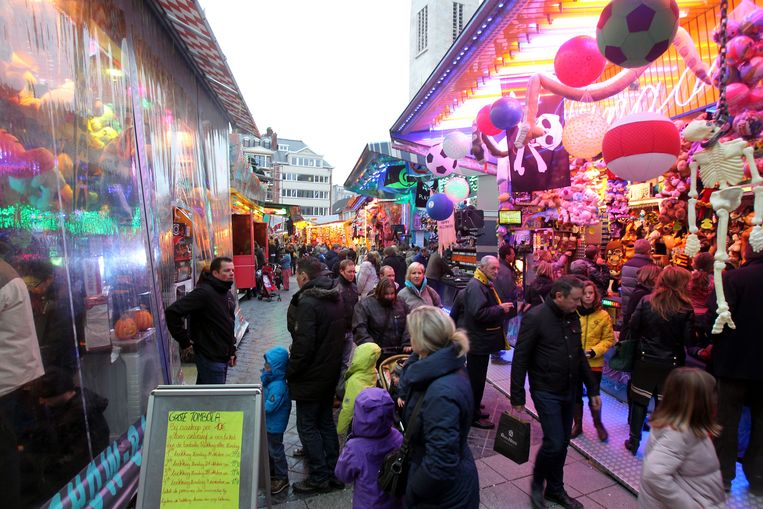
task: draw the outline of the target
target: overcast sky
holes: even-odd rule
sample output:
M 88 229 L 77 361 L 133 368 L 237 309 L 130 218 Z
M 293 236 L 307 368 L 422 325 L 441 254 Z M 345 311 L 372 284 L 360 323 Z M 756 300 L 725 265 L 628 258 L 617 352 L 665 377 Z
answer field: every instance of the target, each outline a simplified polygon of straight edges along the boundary
M 261 133 L 271 126 L 281 138 L 300 139 L 335 167 L 333 181 L 342 185 L 368 142 L 389 140 L 389 129 L 408 103 L 408 72 L 410 0 L 199 0 Z

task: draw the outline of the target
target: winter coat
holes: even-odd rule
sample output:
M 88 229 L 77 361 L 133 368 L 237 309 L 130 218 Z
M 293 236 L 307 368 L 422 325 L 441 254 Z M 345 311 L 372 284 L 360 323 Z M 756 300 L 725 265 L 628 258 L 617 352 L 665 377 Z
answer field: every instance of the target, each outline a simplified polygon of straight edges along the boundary
M 346 443 L 336 464 L 335 475 L 341 482 L 354 484 L 353 493 L 353 509 L 402 509 L 402 501 L 385 494 L 378 486 L 378 472 L 386 454 L 402 445 L 403 437 L 399 431 L 394 428 L 394 403 L 387 392 L 379 388 L 368 388 L 359 393 L 356 399 L 353 417 L 353 431 Z
M 334 251 L 333 249 L 329 249 L 325 255 L 323 262 L 329 270 L 332 270 L 334 266 L 339 260 L 339 254 Z
M 405 260 L 402 256 L 398 255 L 388 256 L 383 259 L 382 265 L 386 265 L 392 267 L 395 272 L 395 281 L 401 288 L 405 283 L 407 266 Z
M 647 444 L 642 467 L 639 498 L 639 507 L 646 509 L 718 509 L 726 507 L 725 496 L 719 462 L 712 442 L 709 437 L 698 438 L 692 431 L 680 431 L 667 427 L 658 429 L 652 428 Z
M 401 396 L 406 402 L 403 419 L 407 428 L 410 424 L 411 414 L 419 399 L 424 398 L 420 411 L 418 431 L 410 438 L 410 466 L 406 496 L 406 508 L 411 509 L 475 509 L 479 507 L 479 484 L 476 466 L 467 441 L 472 419 L 473 397 L 470 383 L 465 370 L 465 356 L 459 357 L 456 344 L 437 351 L 420 360 L 415 354 L 406 363 L 401 376 L 401 386 L 405 392 Z
M 694 326 L 694 315 L 693 310 L 689 308 L 682 312 L 677 313 L 666 320 L 659 316 L 651 307 L 651 295 L 642 299 L 633 314 L 628 325 L 631 332 L 631 337 L 639 340 L 638 358 L 645 361 L 670 366 L 683 366 L 685 361 L 685 346 L 691 342 Z
M 516 276 L 514 269 L 509 266 L 505 261 L 501 260 L 499 263 L 499 269 L 498 274 L 494 282 L 494 285 L 503 303 L 504 302 L 516 302 L 517 297 Z
M 440 298 L 436 291 L 429 286 L 426 285 L 426 278 L 420 291 L 410 281 L 406 281 L 406 285 L 398 294 L 398 298 L 403 300 L 411 311 L 422 305 L 426 305 L 438 307 L 442 307 Z
M 345 374 L 345 393 L 338 419 L 337 428 L 338 433 L 343 434 L 348 432 L 353 415 L 356 399 L 359 393 L 367 388 L 376 386 L 378 374 L 376 368 L 376 364 L 381 354 L 381 348 L 374 343 L 366 343 L 357 347 L 354 351 L 351 363 Z
M 409 310 L 404 300 L 396 298 L 392 306 L 388 307 L 381 304 L 374 295 L 359 301 L 355 308 L 353 320 L 353 338 L 355 343 L 359 345 L 369 342 L 373 342 L 380 346 L 384 354 L 397 354 L 402 353 L 402 348 L 410 345 L 410 338 L 407 328 L 406 320 Z
M 338 285 L 342 301 L 345 320 L 345 332 L 349 334 L 352 330 L 352 323 L 355 306 L 360 298 L 356 284 L 347 280 L 341 274 L 337 278 Z
M 594 357 L 587 360 L 592 368 L 600 371 L 604 365 L 604 355 L 613 345 L 615 340 L 613 327 L 611 318 L 608 312 L 602 309 L 594 310 L 580 308 L 578 312 L 580 316 L 581 336 L 582 346 L 585 353 L 591 350 L 594 352 Z
M 441 280 L 444 275 L 453 275 L 452 269 L 451 269 L 444 260 L 439 252 L 435 251 L 430 255 L 425 274 L 428 279 L 437 281 Z
M 289 359 L 288 351 L 282 347 L 276 347 L 267 351 L 264 356 L 270 367 L 270 372 L 263 370 L 261 376 L 264 394 L 267 433 L 282 433 L 286 430 L 292 406 L 286 381 L 286 371 Z
M 485 285 L 474 277 L 468 282 L 464 291 L 463 304 L 464 302 L 463 326 L 467 331 L 470 341 L 470 354 L 485 355 L 496 352 L 505 348 L 504 322 L 510 315 L 504 312 L 503 308 L 499 305 L 491 288 Z
M 463 289 L 458 291 L 453 301 L 452 308 L 451 306 L 450 316 L 458 328 L 464 328 L 464 322 L 463 322 L 465 310 L 464 299 L 465 291 Z
M 584 382 L 589 396 L 599 396 L 599 388 L 582 348 L 580 320 L 576 312 L 566 314 L 549 298 L 543 305 L 533 308 L 524 315 L 517 340 L 512 364 L 510 393 L 512 406 L 525 405 L 525 376 L 529 374 L 530 391 L 544 391 L 559 394 L 566 394 L 573 388 Z
M 651 293 L 652 289 L 642 285 L 638 284 L 633 291 L 628 300 L 627 307 L 623 306 L 621 309 L 623 310 L 622 317 L 622 324 L 623 330 L 629 323 L 632 315 L 636 308 L 643 298 Z
M 533 306 L 538 306 L 544 302 L 548 297 L 554 280 L 545 276 L 536 276 L 532 283 L 527 287 L 527 291 L 525 297 L 525 301 Z
M 333 280 L 325 276 L 320 276 L 304 284 L 298 293 L 291 353 L 287 369 L 287 378 L 291 398 L 296 401 L 311 400 L 331 400 L 338 382 L 345 342 L 345 321 L 339 289 Z
M 205 271 L 201 274 L 199 283 L 193 291 L 166 308 L 165 312 L 168 329 L 174 339 L 179 342 L 181 348 L 186 348 L 193 344 L 194 352 L 214 362 L 228 362 L 236 353 L 234 324 L 236 301 L 231 292 L 232 282 L 225 282 L 216 278 L 210 273 Z M 189 326 L 186 330 L 184 323 L 186 316 L 189 320 Z
M 413 257 L 412 262 L 416 262 L 421 264 L 425 267 L 423 268 L 426 269 L 429 260 L 429 256 L 425 256 L 420 253 Z
M 622 309 L 626 309 L 630 297 L 637 285 L 637 273 L 640 268 L 654 263 L 650 256 L 646 254 L 636 254 L 623 265 L 621 272 L 620 287 L 621 303 Z
M 693 270 L 691 278 L 687 286 L 688 293 L 692 303 L 692 306 L 696 315 L 703 315 L 707 313 L 708 309 L 707 305 L 708 299 L 714 288 L 713 274 L 707 274 L 701 271 Z
M 283 256 L 280 261 L 280 265 L 282 269 L 287 270 L 291 270 L 292 264 L 292 259 L 291 254 L 287 252 Z
M 725 327 L 721 333 L 713 336 L 712 358 L 714 374 L 718 377 L 724 377 L 737 380 L 763 381 L 763 371 L 760 367 L 760 361 L 763 357 L 763 343 L 760 331 L 760 290 L 763 286 L 763 258 L 757 258 L 749 261 L 737 269 L 724 273 L 723 285 L 727 301 L 737 329 Z M 709 300 L 708 324 L 712 324 L 715 319 L 716 300 L 714 293 Z
M 377 271 L 374 265 L 368 261 L 364 261 L 360 266 L 356 279 L 359 296 L 362 298 L 372 293 L 378 283 L 379 279 Z

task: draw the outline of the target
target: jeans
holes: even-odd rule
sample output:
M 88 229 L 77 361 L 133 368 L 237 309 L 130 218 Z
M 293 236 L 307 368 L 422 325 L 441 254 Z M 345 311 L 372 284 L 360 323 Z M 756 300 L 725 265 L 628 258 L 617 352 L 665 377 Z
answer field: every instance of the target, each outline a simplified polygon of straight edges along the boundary
M 228 363 L 224 362 L 216 362 L 204 357 L 197 352 L 195 355 L 195 360 L 197 368 L 197 377 L 196 384 L 226 384 Z
M 479 420 L 480 412 L 480 406 L 484 391 L 489 363 L 490 359 L 490 355 L 478 355 L 467 353 L 467 370 L 471 385 L 474 399 L 473 420 Z
M 570 438 L 575 400 L 575 391 L 573 387 L 568 394 L 560 394 L 542 391 L 531 391 L 532 398 L 543 430 L 543 439 L 541 447 L 538 452 L 533 473 L 533 484 L 540 485 L 546 480 L 546 491 L 550 493 L 559 493 L 564 489 L 563 480 L 563 469 L 565 462 Z
M 333 400 L 329 398 L 324 401 L 296 401 L 297 419 L 297 431 L 304 450 L 309 468 L 309 474 L 308 481 L 313 484 L 321 484 L 333 477 L 339 454 L 339 445 L 336 427 L 333 418 Z
M 738 449 L 738 431 L 743 405 L 750 404 L 752 425 L 749 444 L 745 452 L 742 465 L 746 477 L 752 488 L 763 489 L 763 382 L 720 378 L 717 385 L 718 389 L 718 424 L 722 427 L 720 436 L 714 441 L 720 464 L 723 480 L 729 482 L 735 478 Z
M 268 432 L 267 435 L 269 456 L 271 473 L 273 479 L 288 480 L 288 466 L 285 454 L 285 449 L 283 443 L 283 433 L 272 433 Z

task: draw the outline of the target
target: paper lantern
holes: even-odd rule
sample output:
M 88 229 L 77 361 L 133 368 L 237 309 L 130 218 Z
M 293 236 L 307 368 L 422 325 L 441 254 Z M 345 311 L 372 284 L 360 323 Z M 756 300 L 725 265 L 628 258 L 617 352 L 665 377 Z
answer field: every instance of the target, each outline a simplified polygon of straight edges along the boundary
M 469 184 L 465 178 L 461 177 L 456 177 L 451 179 L 445 184 L 444 191 L 446 195 L 454 204 L 464 200 L 469 196 L 470 190 Z
M 490 113 L 491 105 L 487 105 L 482 108 L 478 112 L 476 120 L 477 126 L 480 132 L 486 135 L 493 136 L 500 134 L 502 130 L 498 128 L 491 122 L 490 117 Z
M 576 158 L 591 159 L 602 152 L 602 142 L 608 128 L 608 123 L 599 113 L 587 112 L 565 120 L 562 137 L 562 143 L 569 154 Z
M 622 179 L 634 182 L 642 182 L 658 177 L 667 171 L 675 162 L 680 152 L 680 135 L 676 126 L 668 117 L 652 112 L 643 112 L 628 116 L 615 122 L 606 134 L 603 141 L 603 156 L 610 170 Z
M 602 11 L 597 25 L 596 38 L 600 52 L 609 61 L 622 67 L 633 68 L 644 66 L 660 57 L 670 46 L 678 30 L 679 9 L 675 0 L 613 0 Z
M 447 219 L 453 212 L 454 207 L 452 201 L 443 193 L 436 193 L 431 196 L 427 202 L 426 209 L 427 213 L 433 220 L 440 221 Z
M 512 129 L 522 120 L 523 112 L 522 104 L 516 99 L 505 96 L 495 101 L 490 108 L 490 120 L 495 127 L 505 130 Z
M 469 152 L 471 148 L 471 137 L 459 131 L 454 131 L 447 134 L 442 143 L 443 150 L 447 157 L 454 159 L 459 159 L 465 157 Z
M 582 35 L 573 38 L 562 44 L 556 54 L 554 61 L 554 67 L 557 78 L 563 83 L 572 87 L 584 87 L 596 81 L 604 70 L 607 61 L 600 53 L 595 39 L 589 36 Z
M 456 159 L 449 158 L 445 153 L 441 144 L 439 144 L 432 147 L 427 154 L 425 159 L 427 167 L 431 173 L 438 177 L 443 177 L 449 175 L 456 170 L 458 162 Z

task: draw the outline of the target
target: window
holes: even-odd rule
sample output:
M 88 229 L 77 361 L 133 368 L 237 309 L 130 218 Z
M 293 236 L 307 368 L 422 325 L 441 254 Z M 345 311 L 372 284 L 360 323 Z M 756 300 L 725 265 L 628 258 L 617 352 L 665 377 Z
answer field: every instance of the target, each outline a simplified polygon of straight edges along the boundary
M 453 4 L 452 22 L 453 20 L 452 35 L 453 41 L 455 41 L 460 33 L 463 29 L 464 23 L 464 4 L 455 2 Z
M 417 18 L 417 54 L 423 51 L 427 48 L 428 44 L 427 31 L 428 33 L 428 6 L 424 6 L 418 13 Z
M 282 144 L 278 144 L 278 149 L 279 151 L 283 151 L 285 152 L 289 150 L 289 146 L 287 145 Z

